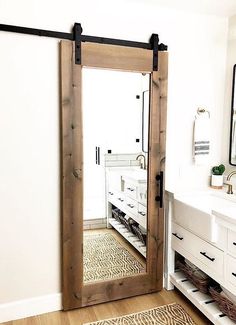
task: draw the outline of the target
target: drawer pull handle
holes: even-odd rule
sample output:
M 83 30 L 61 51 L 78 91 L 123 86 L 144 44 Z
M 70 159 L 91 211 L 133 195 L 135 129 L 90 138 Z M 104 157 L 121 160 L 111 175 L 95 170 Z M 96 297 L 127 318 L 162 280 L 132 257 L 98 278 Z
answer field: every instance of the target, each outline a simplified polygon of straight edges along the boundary
M 139 211 L 138 213 L 143 216 L 147 215 L 146 214 L 146 213 Z
M 215 258 L 212 258 L 207 255 L 206 252 L 201 252 L 199 253 L 208 259 L 213 262 L 214 260 L 215 262 Z
M 236 273 L 232 272 L 232 274 L 235 278 L 236 277 Z
M 131 207 L 129 208 L 134 208 L 134 205 L 130 204 L 127 204 L 127 206 Z
M 110 195 L 114 195 L 114 193 L 110 192 L 109 193 Z
M 124 201 L 124 200 L 120 198 L 117 199 L 122 202 Z
M 127 189 L 132 192 L 134 191 L 134 189 L 129 187 Z
M 236 246 L 236 242 L 232 242 L 234 243 L 232 244 Z
M 178 234 L 177 233 L 173 233 L 171 234 L 180 240 L 183 240 L 183 237 L 178 236 Z

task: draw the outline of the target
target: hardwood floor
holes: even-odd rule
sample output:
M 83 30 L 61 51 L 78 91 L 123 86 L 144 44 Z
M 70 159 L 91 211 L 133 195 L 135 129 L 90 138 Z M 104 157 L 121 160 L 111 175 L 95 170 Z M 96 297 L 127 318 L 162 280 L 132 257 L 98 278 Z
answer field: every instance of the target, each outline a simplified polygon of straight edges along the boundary
M 66 312 L 61 312 L 63 311 L 49 313 L 20 320 L 0 324 L 3 325 L 82 325 L 83 323 L 90 322 L 123 315 L 140 311 L 175 302 L 180 304 L 190 315 L 197 325 L 208 325 L 213 324 L 203 316 L 181 293 L 176 290 L 170 291 L 162 290 L 161 292 L 152 294 L 135 297 L 107 303 Z

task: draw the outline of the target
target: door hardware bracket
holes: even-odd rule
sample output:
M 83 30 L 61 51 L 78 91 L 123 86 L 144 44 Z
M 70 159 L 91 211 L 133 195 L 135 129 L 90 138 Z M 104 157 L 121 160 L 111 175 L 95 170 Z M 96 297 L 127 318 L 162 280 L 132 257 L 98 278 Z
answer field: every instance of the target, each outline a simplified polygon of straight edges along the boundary
M 75 64 L 81 65 L 81 40 L 82 28 L 80 23 L 75 23 L 74 26 L 73 30 L 75 43 Z
M 159 38 L 158 34 L 152 34 L 151 38 L 150 39 L 150 44 L 153 51 L 153 71 L 158 71 L 158 48 Z

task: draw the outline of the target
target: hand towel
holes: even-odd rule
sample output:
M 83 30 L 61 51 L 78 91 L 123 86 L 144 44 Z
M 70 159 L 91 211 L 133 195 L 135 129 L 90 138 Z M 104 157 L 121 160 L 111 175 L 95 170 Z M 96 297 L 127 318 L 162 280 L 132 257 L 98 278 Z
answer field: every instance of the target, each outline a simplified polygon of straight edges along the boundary
M 210 119 L 208 114 L 206 113 L 202 113 L 200 114 L 195 116 L 194 128 L 193 145 L 193 150 L 194 160 L 196 165 L 206 165 L 209 163 L 210 145 Z

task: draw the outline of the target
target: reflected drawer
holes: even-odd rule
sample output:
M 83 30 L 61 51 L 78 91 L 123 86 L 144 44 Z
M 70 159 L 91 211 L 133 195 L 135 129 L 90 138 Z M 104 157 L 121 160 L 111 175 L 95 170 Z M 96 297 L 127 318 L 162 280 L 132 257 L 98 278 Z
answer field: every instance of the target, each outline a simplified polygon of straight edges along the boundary
M 137 201 L 136 201 L 131 198 L 127 196 L 126 195 L 126 200 L 125 204 L 126 210 L 132 213 L 133 214 L 137 215 L 138 210 L 138 206 Z
M 137 195 L 137 189 L 135 185 L 131 183 L 125 181 L 125 193 L 130 197 L 136 199 Z
M 125 197 L 124 193 L 120 192 L 117 192 L 115 195 L 117 201 L 118 201 L 120 205 L 124 205 L 125 203 Z
M 108 196 L 108 201 L 115 205 L 116 205 L 117 201 L 116 196 L 117 198 L 117 192 L 110 188 L 109 189 L 107 194 Z
M 140 185 L 138 188 L 138 189 L 137 193 L 138 191 L 137 198 L 138 196 L 138 201 L 144 205 L 147 206 L 147 185 L 143 186 Z
M 147 210 L 145 206 L 139 203 L 138 204 L 138 216 L 139 224 L 146 229 L 147 223 Z

